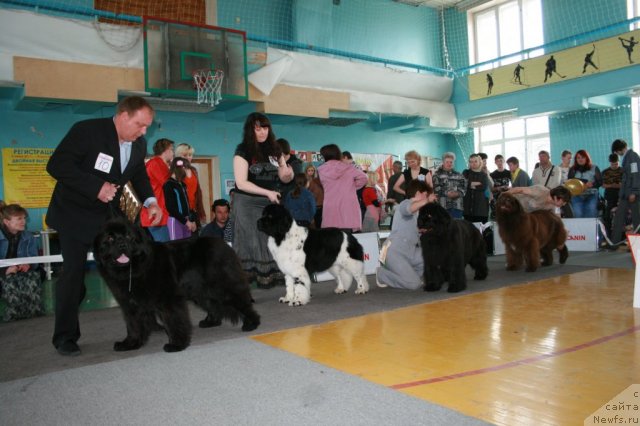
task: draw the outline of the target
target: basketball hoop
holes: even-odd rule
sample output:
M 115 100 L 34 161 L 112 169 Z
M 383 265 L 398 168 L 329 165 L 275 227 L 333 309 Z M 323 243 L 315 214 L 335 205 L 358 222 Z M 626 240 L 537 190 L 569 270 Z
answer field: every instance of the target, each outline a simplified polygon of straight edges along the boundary
M 222 98 L 221 93 L 221 89 L 224 73 L 222 70 L 215 70 L 215 71 L 203 69 L 194 71 L 193 74 L 194 87 L 197 91 L 197 104 L 207 103 L 212 107 L 218 104 Z

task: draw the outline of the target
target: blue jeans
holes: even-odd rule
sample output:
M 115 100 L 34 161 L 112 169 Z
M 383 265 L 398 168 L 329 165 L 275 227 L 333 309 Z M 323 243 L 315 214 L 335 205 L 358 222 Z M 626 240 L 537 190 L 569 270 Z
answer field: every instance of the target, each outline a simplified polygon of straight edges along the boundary
M 169 237 L 168 227 L 166 226 L 157 226 L 153 227 L 149 227 L 147 228 L 151 234 L 154 240 L 154 241 L 161 242 L 166 242 L 170 240 Z
M 447 212 L 455 219 L 462 219 L 463 217 L 463 210 L 452 208 L 451 209 L 447 209 Z
M 571 201 L 574 212 L 574 218 L 598 218 L 598 193 L 594 193 L 584 196 L 578 196 L 572 197 Z

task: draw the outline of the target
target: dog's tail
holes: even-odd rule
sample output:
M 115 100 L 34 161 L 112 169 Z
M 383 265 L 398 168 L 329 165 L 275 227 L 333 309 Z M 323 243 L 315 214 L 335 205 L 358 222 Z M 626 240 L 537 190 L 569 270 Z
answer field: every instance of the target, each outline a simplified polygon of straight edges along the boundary
M 348 253 L 351 258 L 360 261 L 364 261 L 364 253 L 362 245 L 358 241 L 352 234 L 346 234 L 348 243 L 347 248 Z

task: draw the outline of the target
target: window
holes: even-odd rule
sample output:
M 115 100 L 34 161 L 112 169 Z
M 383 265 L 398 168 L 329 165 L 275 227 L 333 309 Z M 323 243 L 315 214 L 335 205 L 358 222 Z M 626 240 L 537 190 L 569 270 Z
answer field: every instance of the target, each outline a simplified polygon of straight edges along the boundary
M 627 0 L 627 11 L 628 19 L 631 19 L 640 16 L 640 0 Z M 630 30 L 634 30 L 640 28 L 640 22 L 637 22 L 630 25 Z
M 549 125 L 547 116 L 533 118 L 512 120 L 500 123 L 485 125 L 474 129 L 476 152 L 485 152 L 488 156 L 488 168 L 494 171 L 493 160 L 497 154 L 502 154 L 507 159 L 512 156 L 518 157 L 520 163 L 520 167 L 530 175 L 533 171 L 535 165 L 538 161 L 538 152 L 542 150 L 550 151 Z
M 469 40 L 470 63 L 479 63 L 518 52 L 544 43 L 543 30 L 541 0 L 508 0 L 491 7 L 469 12 L 470 35 Z M 494 64 L 479 67 L 478 72 L 498 66 L 513 63 L 523 59 L 542 55 L 544 51 L 540 49 L 530 53 L 525 57 L 517 55 Z

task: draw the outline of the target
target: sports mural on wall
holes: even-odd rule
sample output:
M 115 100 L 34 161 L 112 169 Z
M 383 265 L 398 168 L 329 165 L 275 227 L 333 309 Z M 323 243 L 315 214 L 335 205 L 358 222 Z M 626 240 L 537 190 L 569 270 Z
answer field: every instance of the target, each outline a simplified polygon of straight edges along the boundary
M 587 75 L 614 70 L 634 65 L 636 60 L 640 61 L 640 46 L 636 47 L 640 42 L 640 30 L 635 30 L 612 37 L 575 47 L 506 65 L 489 70 L 475 73 L 468 76 L 470 100 L 476 100 L 498 95 L 514 92 L 533 87 L 538 87 L 559 82 L 578 78 Z

